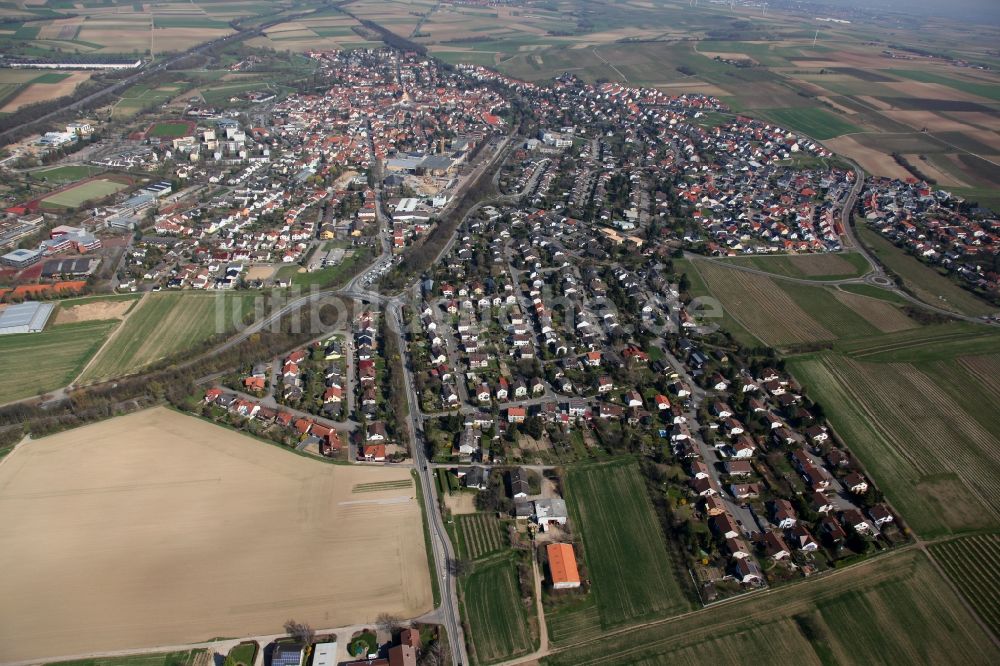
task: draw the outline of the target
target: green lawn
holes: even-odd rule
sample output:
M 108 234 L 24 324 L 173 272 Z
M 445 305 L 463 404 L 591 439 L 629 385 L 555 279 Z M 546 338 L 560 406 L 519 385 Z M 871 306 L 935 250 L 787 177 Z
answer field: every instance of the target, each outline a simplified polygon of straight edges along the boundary
M 863 225 L 858 225 L 857 231 L 859 238 L 883 265 L 901 278 L 904 284 L 915 295 L 926 302 L 942 308 L 974 316 L 993 313 L 1000 309 L 984 301 L 962 287 L 953 280 L 898 248 L 874 231 Z
M 164 137 L 169 138 L 182 137 L 188 134 L 190 128 L 188 124 L 183 122 L 161 122 L 155 124 L 147 134 L 151 137 Z
M 127 184 L 108 179 L 98 179 L 84 183 L 61 192 L 44 197 L 41 202 L 43 207 L 48 207 L 52 206 L 66 208 L 75 208 L 88 201 L 96 201 L 127 188 Z
M 673 559 L 667 550 L 661 526 L 647 494 L 642 475 L 636 462 L 620 461 L 608 464 L 574 467 L 567 473 L 565 494 L 571 509 L 571 528 L 582 535 L 587 570 L 604 628 L 680 613 L 689 609 L 690 604 L 678 579 Z
M 816 107 L 807 108 L 783 108 L 763 109 L 758 112 L 769 119 L 785 127 L 802 132 L 815 139 L 820 140 L 830 139 L 845 134 L 860 131 L 860 129 L 829 111 Z
M 476 566 L 475 570 L 462 581 L 462 606 L 469 629 L 467 640 L 470 644 L 470 659 L 477 664 L 490 664 L 506 660 L 529 653 L 534 647 L 525 608 L 521 601 L 515 565 L 510 559 L 501 559 Z
M 897 304 L 905 304 L 909 302 L 898 293 L 867 284 L 846 284 L 838 286 L 841 290 L 874 298 Z
M 227 656 L 223 666 L 253 666 L 254 660 L 258 647 L 256 643 L 242 643 L 232 648 Z
M 234 330 L 236 321 L 252 307 L 254 294 L 170 292 L 147 295 L 142 303 L 132 311 L 113 340 L 100 354 L 82 379 L 86 381 L 99 381 L 134 373 L 154 362 L 190 350 L 215 335 Z
M 115 327 L 118 322 L 99 321 L 62 325 L 37 333 L 9 335 L 0 336 L 0 356 L 3 360 L 4 371 L 0 382 L 0 403 L 28 397 L 65 386 L 73 380 Z

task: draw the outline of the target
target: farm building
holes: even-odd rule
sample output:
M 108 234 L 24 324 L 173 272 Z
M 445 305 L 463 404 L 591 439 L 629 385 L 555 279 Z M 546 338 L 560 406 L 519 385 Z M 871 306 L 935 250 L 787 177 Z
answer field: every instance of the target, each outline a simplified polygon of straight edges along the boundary
M 576 588 L 580 586 L 580 580 L 572 544 L 562 543 L 553 543 L 546 546 L 550 572 L 554 589 L 565 589 Z
M 44 328 L 55 306 L 53 303 L 26 302 L 21 304 L 11 305 L 0 311 L 0 335 L 41 332 Z

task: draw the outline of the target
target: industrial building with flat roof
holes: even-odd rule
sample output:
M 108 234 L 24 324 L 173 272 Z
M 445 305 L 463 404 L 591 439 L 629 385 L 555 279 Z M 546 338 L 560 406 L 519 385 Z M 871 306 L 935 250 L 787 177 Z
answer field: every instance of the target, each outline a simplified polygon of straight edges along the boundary
M 15 268 L 25 268 L 39 261 L 43 256 L 42 250 L 16 249 L 0 257 L 0 263 L 6 264 Z
M 19 304 L 10 305 L 0 311 L 0 335 L 41 332 L 44 328 L 55 307 L 53 303 L 27 302 Z

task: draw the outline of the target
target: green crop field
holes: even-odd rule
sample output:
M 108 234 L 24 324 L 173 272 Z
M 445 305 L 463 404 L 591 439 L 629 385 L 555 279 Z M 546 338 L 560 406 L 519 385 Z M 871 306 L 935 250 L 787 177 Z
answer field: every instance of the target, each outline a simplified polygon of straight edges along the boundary
M 3 359 L 4 371 L 0 380 L 0 403 L 32 396 L 67 385 L 72 381 L 105 340 L 117 322 L 97 321 L 62 325 L 50 328 L 40 333 L 21 334 L 0 336 L 0 355 Z
M 164 137 L 168 138 L 175 137 L 182 137 L 188 134 L 190 128 L 188 124 L 183 122 L 161 122 L 156 124 L 148 131 L 148 136 L 153 137 Z
M 76 208 L 88 201 L 96 201 L 127 188 L 127 184 L 104 178 L 86 182 L 68 189 L 42 198 L 41 207 Z
M 973 607 L 978 615 L 991 629 L 996 635 L 1000 635 L 1000 578 L 996 575 L 1000 567 L 1000 534 L 993 533 L 960 538 L 931 545 L 930 550 L 932 557 L 945 571 L 948 577 Z
M 920 299 L 942 308 L 964 314 L 977 316 L 996 312 L 997 308 L 982 300 L 933 268 L 922 263 L 916 258 L 908 254 L 864 225 L 857 225 L 859 238 L 885 267 L 900 277 L 906 287 Z
M 758 112 L 785 127 L 802 132 L 815 139 L 822 140 L 833 138 L 845 134 L 860 131 L 859 128 L 844 120 L 833 113 L 818 107 L 810 108 L 789 108 L 767 109 Z
M 100 167 L 85 165 L 70 165 L 30 172 L 31 178 L 51 182 L 72 182 L 96 175 L 104 171 L 104 169 Z
M 187 293 L 150 294 L 133 310 L 109 343 L 100 353 L 81 379 L 85 381 L 99 381 L 134 373 L 154 362 L 189 349 L 207 340 L 216 334 L 232 330 L 235 326 L 234 321 L 242 318 L 242 314 L 252 307 L 252 295 Z
M 526 613 L 521 600 L 515 565 L 508 558 L 477 566 L 462 582 L 462 604 L 470 630 L 467 635 L 471 643 L 470 655 L 474 663 L 482 665 L 499 662 L 529 653 L 534 647 Z
M 889 554 L 814 581 L 778 588 L 767 594 L 749 594 L 735 602 L 714 606 L 680 617 L 608 635 L 595 632 L 585 642 L 545 657 L 541 662 L 547 666 L 595 666 L 608 663 L 653 664 L 756 663 L 767 664 L 888 664 L 892 663 L 927 664 L 957 663 L 983 665 L 995 662 L 996 648 L 922 552 L 911 550 Z
M 1000 404 L 1000 395 L 990 377 L 976 378 L 961 362 L 941 357 L 938 363 L 928 365 L 897 362 L 864 362 L 839 354 L 825 353 L 789 359 L 788 366 L 794 376 L 824 408 L 834 428 L 871 472 L 880 487 L 915 531 L 926 537 L 1000 526 L 1000 438 L 1000 425 L 977 415 L 982 410 L 993 420 L 989 405 Z M 966 399 L 971 393 L 981 397 L 975 404 Z M 982 363 L 972 362 L 968 367 L 977 369 Z
M 482 514 L 456 516 L 457 549 L 459 557 L 467 559 L 478 559 L 503 550 L 506 539 L 503 533 L 503 527 L 499 519 L 492 515 Z
M 635 462 L 618 462 L 609 464 L 572 468 L 567 475 L 565 494 L 570 504 L 572 521 L 582 536 L 588 575 L 592 582 L 592 592 L 596 597 L 602 625 L 607 628 L 641 620 L 675 614 L 688 610 L 690 604 L 678 580 L 672 558 L 667 550 L 662 530 L 643 483 L 641 474 Z
M 996 101 L 1000 101 L 1000 86 L 984 82 L 976 82 L 964 80 L 959 78 L 922 70 L 902 70 L 890 69 L 885 72 L 915 81 L 926 83 L 935 83 L 947 86 L 957 90 Z
M 872 270 L 861 254 L 854 252 L 836 254 L 831 253 L 819 254 L 785 255 L 742 257 L 728 258 L 725 262 L 758 269 L 781 276 L 820 281 L 859 277 Z
M 52 662 L 49 666 L 192 666 L 200 655 L 205 653 L 206 649 L 196 649 L 192 650 L 111 657 L 95 658 L 58 662 Z

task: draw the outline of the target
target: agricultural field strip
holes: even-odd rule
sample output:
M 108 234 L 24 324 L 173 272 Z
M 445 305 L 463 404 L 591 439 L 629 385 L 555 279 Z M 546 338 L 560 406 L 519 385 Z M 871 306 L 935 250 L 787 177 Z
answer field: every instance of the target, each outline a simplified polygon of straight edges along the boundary
M 573 470 L 569 477 L 571 498 L 583 532 L 585 558 L 604 627 L 609 627 L 636 619 L 687 610 L 688 603 L 672 570 L 661 527 L 642 485 L 641 476 L 633 464 L 611 464 L 613 465 Z
M 520 598 L 516 576 L 513 565 L 508 559 L 497 563 L 488 565 L 485 569 L 473 572 L 465 583 L 463 599 L 471 632 L 475 661 L 479 664 L 488 664 L 526 654 L 532 650 L 531 639 Z
M 891 401 L 901 396 L 915 395 L 924 396 L 927 402 L 923 407 L 915 405 L 905 413 L 896 412 L 905 417 L 901 422 L 891 418 L 892 422 L 905 424 L 910 434 L 910 441 L 936 442 L 936 446 L 928 447 L 928 452 L 935 451 L 938 462 L 951 471 L 971 479 L 981 492 L 980 499 L 996 513 L 996 498 L 991 504 L 986 497 L 1000 498 L 1000 440 L 986 431 L 977 423 L 933 381 L 918 369 L 908 364 L 889 364 L 903 381 L 903 390 L 897 393 L 892 390 L 895 386 L 885 386 L 888 374 L 877 369 L 863 371 L 852 361 L 847 361 L 843 367 L 852 369 L 859 380 L 855 385 L 862 386 L 879 401 L 887 413 L 891 413 Z M 965 446 L 956 445 L 955 434 L 961 434 L 965 440 L 975 445 L 984 456 L 973 455 Z M 923 418 L 923 441 L 920 429 L 909 425 L 928 412 L 929 405 L 939 418 Z M 903 440 L 897 440 L 898 445 L 905 446 Z M 992 470 L 984 469 L 988 465 Z
M 921 476 L 950 471 L 964 481 L 965 487 L 997 518 L 997 504 L 988 500 L 1000 490 L 1000 442 L 977 423 L 952 399 L 917 369 L 905 364 L 883 364 L 867 369 L 852 360 L 842 357 L 837 362 L 825 355 L 822 362 L 836 386 L 840 386 L 852 399 L 851 404 L 864 413 L 872 429 L 878 432 L 894 454 L 903 459 Z M 960 433 L 966 442 L 978 447 L 984 457 L 977 456 L 956 440 Z M 901 396 L 924 396 L 921 400 L 913 402 L 897 402 Z M 926 446 L 913 446 L 918 442 L 925 442 Z
M 355 484 L 352 488 L 353 493 L 377 492 L 387 490 L 411 488 L 413 484 L 411 480 L 399 480 L 397 481 L 371 482 L 369 483 Z
M 705 280 L 711 292 L 739 323 L 770 345 L 832 339 L 836 336 L 814 319 L 768 277 L 725 268 L 714 262 L 697 262 L 696 268 Z
M 862 632 L 830 636 L 838 642 L 836 652 L 850 657 L 891 633 L 898 634 L 902 640 L 920 640 L 923 647 L 935 650 L 932 656 L 951 663 L 986 664 L 994 649 L 992 644 L 978 629 L 949 587 L 939 578 L 919 550 L 899 551 L 844 569 L 829 573 L 814 581 L 804 581 L 740 598 L 679 616 L 613 632 L 605 632 L 585 642 L 552 654 L 542 661 L 548 666 L 596 666 L 614 660 L 618 663 L 665 663 L 661 656 L 685 647 L 697 648 L 714 638 L 745 631 L 772 627 L 772 636 L 785 618 L 816 612 L 817 608 L 850 595 L 880 603 L 885 600 L 874 595 L 891 595 L 895 591 L 910 588 L 923 597 L 917 607 L 919 627 L 912 627 L 896 621 L 893 613 L 859 612 L 873 608 L 873 603 L 858 609 L 860 618 L 873 626 Z M 760 656 L 763 663 L 786 663 L 770 659 L 771 651 L 766 648 Z M 950 626 L 942 628 L 937 620 L 943 615 Z M 924 658 L 920 663 L 936 663 Z
M 496 517 L 483 514 L 473 514 L 455 517 L 459 532 L 459 543 L 463 555 L 470 559 L 478 559 L 496 552 L 502 550 L 503 546 L 500 521 Z
M 1000 581 L 995 574 L 1000 568 L 1000 534 L 969 536 L 934 544 L 929 547 L 931 555 L 995 634 L 1000 635 Z

